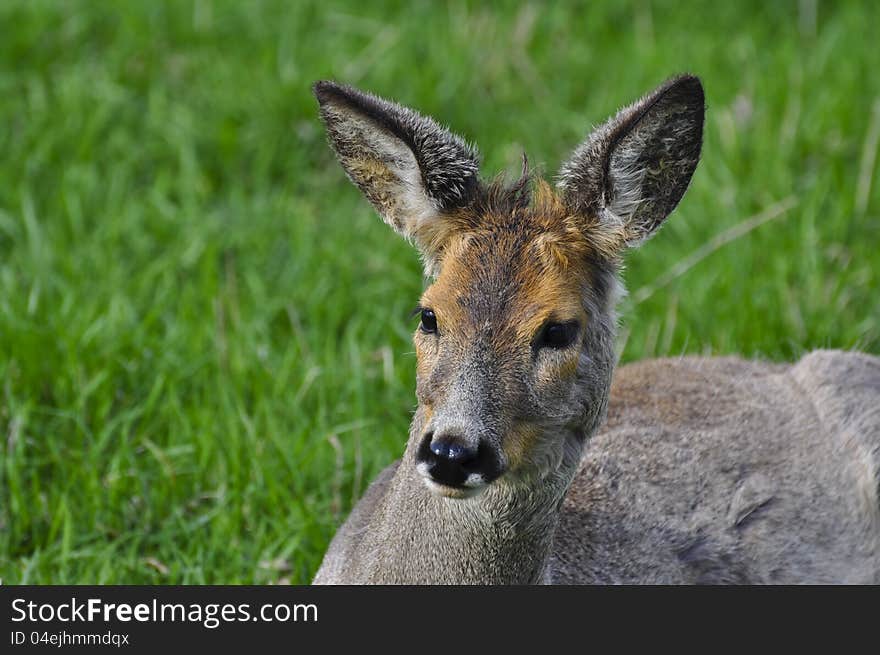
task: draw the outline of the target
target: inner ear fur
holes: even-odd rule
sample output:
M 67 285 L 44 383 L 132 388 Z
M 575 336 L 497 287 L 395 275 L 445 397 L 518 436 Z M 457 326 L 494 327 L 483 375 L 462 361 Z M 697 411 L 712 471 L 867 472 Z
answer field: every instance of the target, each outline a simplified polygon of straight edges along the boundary
M 683 75 L 670 80 L 636 102 L 622 109 L 611 119 L 593 131 L 560 169 L 558 185 L 564 201 L 575 215 L 585 218 L 585 224 L 603 240 L 617 249 L 636 245 L 654 233 L 676 206 L 686 191 L 700 157 L 704 116 L 704 94 L 700 79 L 691 75 Z
M 466 206 L 479 191 L 479 156 L 475 148 L 431 119 L 403 106 L 348 86 L 321 80 L 313 88 L 331 145 L 348 177 L 357 185 L 387 223 L 406 238 L 414 242 L 428 261 L 432 258 L 445 229 L 438 223 L 444 216 Z

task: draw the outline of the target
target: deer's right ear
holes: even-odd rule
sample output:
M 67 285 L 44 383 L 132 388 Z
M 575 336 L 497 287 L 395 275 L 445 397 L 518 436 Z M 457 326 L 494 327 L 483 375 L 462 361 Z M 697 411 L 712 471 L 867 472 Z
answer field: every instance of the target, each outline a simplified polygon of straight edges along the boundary
M 442 230 L 443 215 L 467 204 L 479 189 L 479 157 L 475 149 L 431 119 L 403 106 L 334 82 L 320 81 L 313 88 L 332 147 L 349 178 L 357 185 L 387 223 L 419 248 L 429 270 Z

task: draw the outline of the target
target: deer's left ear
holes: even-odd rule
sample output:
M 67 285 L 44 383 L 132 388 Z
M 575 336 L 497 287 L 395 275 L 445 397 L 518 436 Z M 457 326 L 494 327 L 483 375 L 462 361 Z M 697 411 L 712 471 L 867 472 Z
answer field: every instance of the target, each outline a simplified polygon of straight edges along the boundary
M 704 115 L 704 92 L 698 77 L 684 75 L 671 80 L 640 100 L 618 112 L 616 116 L 595 130 L 561 169 L 558 180 L 563 199 L 576 215 L 584 219 L 584 225 L 613 252 L 639 243 L 653 233 L 677 205 L 687 188 L 700 156 Z
M 463 140 L 431 120 L 406 107 L 344 85 L 323 81 L 315 84 L 313 88 L 331 144 L 348 176 L 360 189 L 386 222 L 419 248 L 429 273 L 447 230 L 444 215 L 470 202 L 480 187 L 478 153 Z

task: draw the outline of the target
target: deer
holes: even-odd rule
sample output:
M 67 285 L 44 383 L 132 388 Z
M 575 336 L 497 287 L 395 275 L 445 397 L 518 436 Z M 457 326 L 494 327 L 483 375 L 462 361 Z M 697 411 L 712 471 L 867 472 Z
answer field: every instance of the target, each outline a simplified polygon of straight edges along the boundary
M 689 185 L 701 154 L 706 103 L 700 78 L 685 74 L 673 77 L 596 128 L 561 167 L 554 186 L 530 169 L 523 154 L 523 174 L 517 181 L 482 181 L 477 149 L 430 118 L 394 102 L 333 81 L 319 81 L 312 86 L 330 144 L 344 170 L 386 223 L 415 246 L 424 265 L 426 287 L 416 310 L 420 320 L 414 334 L 417 402 L 403 456 L 377 476 L 335 535 L 312 582 L 316 584 L 699 584 L 880 583 L 880 357 L 854 351 L 815 350 L 788 364 L 729 356 L 682 356 L 639 361 L 618 367 L 615 346 L 623 255 L 653 235 L 678 204 Z

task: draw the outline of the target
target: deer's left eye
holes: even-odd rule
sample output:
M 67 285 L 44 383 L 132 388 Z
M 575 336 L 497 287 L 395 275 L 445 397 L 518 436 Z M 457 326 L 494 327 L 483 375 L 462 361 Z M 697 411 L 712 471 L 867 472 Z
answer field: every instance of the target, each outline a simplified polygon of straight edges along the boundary
M 537 335 L 536 346 L 540 348 L 564 349 L 572 345 L 577 337 L 578 331 L 578 326 L 577 322 L 572 321 L 563 323 L 553 322 L 546 324 Z

